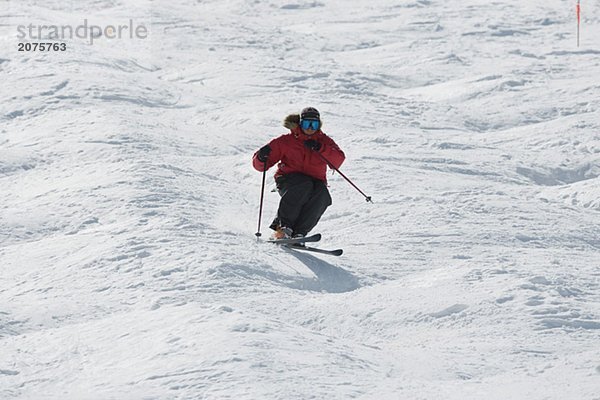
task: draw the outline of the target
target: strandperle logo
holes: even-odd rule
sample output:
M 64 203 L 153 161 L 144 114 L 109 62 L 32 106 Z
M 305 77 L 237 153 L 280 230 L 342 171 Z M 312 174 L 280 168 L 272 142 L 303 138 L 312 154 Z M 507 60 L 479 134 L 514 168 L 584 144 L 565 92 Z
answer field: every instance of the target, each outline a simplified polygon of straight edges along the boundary
M 36 25 L 32 24 L 26 25 L 18 25 L 17 28 L 18 35 L 17 36 L 19 40 L 63 40 L 77 38 L 88 40 L 90 45 L 93 45 L 94 41 L 103 37 L 110 40 L 125 39 L 146 39 L 148 36 L 148 30 L 144 24 L 134 24 L 133 20 L 129 19 L 128 24 L 116 25 L 90 25 L 87 19 L 84 19 L 83 23 L 77 26 L 67 25 Z

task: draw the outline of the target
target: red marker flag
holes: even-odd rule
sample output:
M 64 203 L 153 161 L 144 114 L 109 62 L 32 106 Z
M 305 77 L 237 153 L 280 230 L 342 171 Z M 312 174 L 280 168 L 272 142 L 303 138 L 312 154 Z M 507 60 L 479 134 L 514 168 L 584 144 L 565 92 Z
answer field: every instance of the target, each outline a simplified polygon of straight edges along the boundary
M 576 7 L 577 23 L 577 47 L 579 47 L 580 39 L 580 25 L 581 13 L 580 0 L 578 0 L 577 3 Z

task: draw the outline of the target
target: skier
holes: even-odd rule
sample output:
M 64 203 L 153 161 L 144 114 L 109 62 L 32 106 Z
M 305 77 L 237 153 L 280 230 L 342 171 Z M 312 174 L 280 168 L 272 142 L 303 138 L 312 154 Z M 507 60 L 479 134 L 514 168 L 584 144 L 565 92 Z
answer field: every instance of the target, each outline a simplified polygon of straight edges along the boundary
M 283 124 L 290 132 L 272 140 L 253 155 L 253 167 L 262 173 L 278 163 L 275 179 L 277 190 L 281 197 L 276 217 L 269 227 L 275 231 L 273 238 L 277 239 L 303 237 L 314 228 L 325 211 L 332 202 L 326 183 L 327 162 L 331 163 L 330 168 L 338 169 L 345 159 L 345 155 L 335 142 L 321 130 L 322 124 L 319 111 L 311 106 L 302 110 L 300 114 L 291 114 L 286 117 Z

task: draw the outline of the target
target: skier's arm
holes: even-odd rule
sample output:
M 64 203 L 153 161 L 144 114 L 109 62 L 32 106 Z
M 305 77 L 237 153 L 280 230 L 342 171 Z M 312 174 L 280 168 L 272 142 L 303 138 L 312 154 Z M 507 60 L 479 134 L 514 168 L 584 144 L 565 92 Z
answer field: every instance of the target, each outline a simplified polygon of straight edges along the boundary
M 337 145 L 333 140 L 327 136 L 323 142 L 323 146 L 320 152 L 329 162 L 331 166 L 337 169 L 341 166 L 345 159 L 345 154 Z
M 279 161 L 280 161 L 281 155 L 280 147 L 278 139 L 274 139 L 267 145 L 272 149 L 268 156 L 266 163 L 266 170 L 265 167 L 265 163 L 257 158 L 258 157 L 260 150 L 254 153 L 252 163 L 253 161 L 253 166 L 257 171 L 261 172 L 269 169 Z

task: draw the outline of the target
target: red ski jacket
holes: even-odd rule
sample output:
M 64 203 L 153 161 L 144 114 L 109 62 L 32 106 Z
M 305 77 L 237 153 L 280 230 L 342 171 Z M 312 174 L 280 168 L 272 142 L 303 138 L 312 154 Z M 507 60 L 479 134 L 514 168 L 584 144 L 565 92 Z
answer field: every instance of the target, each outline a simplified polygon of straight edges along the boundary
M 333 167 L 339 168 L 345 160 L 345 154 L 337 145 L 333 140 L 320 130 L 311 135 L 305 135 L 299 127 L 293 127 L 290 132 L 272 140 L 269 144 L 272 150 L 268 158 L 266 165 L 267 170 L 279 162 L 274 178 L 284 175 L 296 172 L 302 173 L 326 182 L 327 163 L 315 151 L 305 147 L 304 141 L 311 139 L 318 141 L 321 145 L 319 153 L 329 161 Z M 264 171 L 264 163 L 257 159 L 258 150 L 253 157 L 253 167 L 260 172 Z

